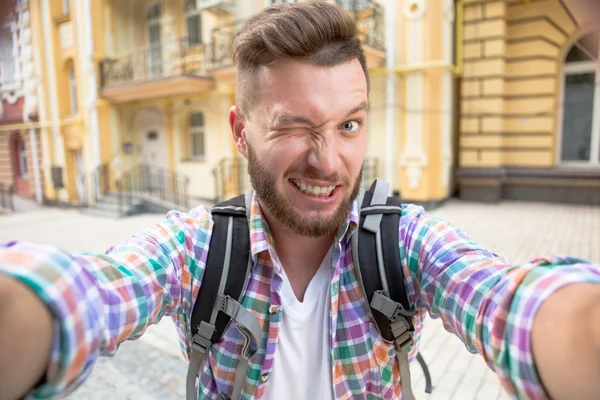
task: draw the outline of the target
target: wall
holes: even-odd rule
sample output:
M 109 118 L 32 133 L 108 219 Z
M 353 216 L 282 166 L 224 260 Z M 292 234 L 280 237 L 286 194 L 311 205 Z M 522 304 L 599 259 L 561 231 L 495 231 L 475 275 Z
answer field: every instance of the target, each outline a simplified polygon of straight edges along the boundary
M 19 194 L 26 197 L 35 198 L 35 194 L 34 169 L 32 153 L 32 145 L 28 131 L 16 132 L 9 132 L 5 131 L 0 133 L 0 182 L 7 186 L 15 185 L 13 166 L 12 141 L 13 135 L 20 134 L 25 146 L 26 151 L 27 165 L 28 173 L 24 185 L 20 185 L 23 190 Z M 40 137 L 39 132 L 36 132 L 37 153 L 41 154 Z M 41 163 L 38 158 L 38 164 L 37 169 L 41 168 Z
M 465 5 L 465 67 L 462 88 L 462 105 L 460 151 L 460 167 L 493 167 L 508 166 L 549 167 L 555 164 L 559 102 L 558 97 L 562 50 L 578 29 L 558 0 L 541 0 L 526 4 L 520 3 L 508 4 L 498 0 Z
M 225 94 L 209 98 L 192 100 L 186 105 L 182 102 L 175 103 L 174 107 L 178 110 L 175 114 L 175 154 L 176 170 L 190 177 L 190 196 L 213 200 L 216 196 L 213 170 L 221 159 L 235 155 L 232 150 L 231 130 L 228 123 L 228 116 L 229 110 L 233 103 L 232 95 Z M 206 155 L 203 161 L 189 160 L 189 142 L 188 119 L 190 114 L 196 111 L 204 112 L 205 122 L 205 149 Z

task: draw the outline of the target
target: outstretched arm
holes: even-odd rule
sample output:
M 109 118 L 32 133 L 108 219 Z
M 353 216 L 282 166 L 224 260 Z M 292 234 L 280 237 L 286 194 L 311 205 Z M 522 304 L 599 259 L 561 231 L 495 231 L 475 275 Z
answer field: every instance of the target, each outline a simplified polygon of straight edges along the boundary
M 600 371 L 598 313 L 600 290 L 600 267 L 575 258 L 559 257 L 540 258 L 521 265 L 514 265 L 507 259 L 489 251 L 472 241 L 464 232 L 438 219 L 427 216 L 420 207 L 406 206 L 400 222 L 400 241 L 409 288 L 416 288 L 409 293 L 413 301 L 426 308 L 434 318 L 441 317 L 445 328 L 459 337 L 470 351 L 480 353 L 488 364 L 498 375 L 505 390 L 516 399 L 597 399 Z M 595 313 L 596 321 L 590 321 Z
M 0 282 L 0 297 L 10 305 L 25 300 L 33 310 L 22 311 L 22 303 L 17 310 L 9 305 L 0 307 L 0 386 L 4 392 L 20 393 L 31 390 L 44 370 L 43 380 L 34 389 L 34 398 L 52 398 L 65 395 L 84 381 L 99 354 L 113 355 L 122 341 L 139 338 L 148 326 L 157 322 L 165 315 L 173 316 L 184 344 L 189 347 L 189 322 L 194 299 L 198 291 L 205 265 L 212 224 L 210 214 L 200 206 L 187 215 L 171 211 L 165 221 L 136 235 L 122 245 L 112 248 L 104 254 L 68 254 L 53 247 L 22 242 L 0 246 L 0 275 L 5 275 Z M 20 369 L 11 370 L 16 365 L 13 356 L 20 359 Z M 32 336 L 38 343 L 28 343 Z

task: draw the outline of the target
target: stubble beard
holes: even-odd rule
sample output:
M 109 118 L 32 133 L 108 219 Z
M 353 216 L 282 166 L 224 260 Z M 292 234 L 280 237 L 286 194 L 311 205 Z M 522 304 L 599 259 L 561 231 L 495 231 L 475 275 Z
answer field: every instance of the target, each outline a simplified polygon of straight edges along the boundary
M 343 199 L 333 215 L 326 217 L 319 212 L 310 218 L 297 211 L 289 201 L 276 188 L 276 181 L 271 173 L 259 160 L 252 148 L 248 144 L 248 171 L 251 183 L 258 196 L 261 206 L 266 208 L 272 217 L 276 219 L 286 228 L 299 235 L 311 237 L 318 237 L 335 234 L 348 218 L 351 211 L 352 205 L 360 190 L 362 174 L 362 166 L 358 176 L 355 180 L 351 193 Z M 294 169 L 287 170 L 283 177 L 289 176 L 291 172 L 309 179 L 318 179 L 338 183 L 347 188 L 349 181 L 349 177 L 340 177 L 336 174 L 326 177 L 320 176 L 314 169 L 306 168 L 302 170 Z

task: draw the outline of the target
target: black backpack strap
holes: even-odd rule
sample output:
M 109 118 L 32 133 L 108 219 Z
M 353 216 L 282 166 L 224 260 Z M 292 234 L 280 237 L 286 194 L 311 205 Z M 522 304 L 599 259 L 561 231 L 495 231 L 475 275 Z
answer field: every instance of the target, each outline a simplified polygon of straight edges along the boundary
M 215 206 L 212 210 L 213 227 L 207 261 L 201 287 L 193 308 L 191 325 L 193 338 L 191 359 L 186 381 L 187 400 L 196 399 L 197 395 L 195 384 L 210 344 L 219 342 L 233 319 L 239 331 L 246 339 L 242 354 L 244 359 L 252 358 L 258 350 L 262 334 L 262 330 L 259 322 L 254 315 L 239 303 L 248 279 L 252 265 L 250 257 L 250 239 L 248 222 L 249 210 L 246 206 L 248 196 L 242 195 Z
M 405 287 L 403 271 L 398 246 L 398 229 L 402 206 L 398 199 L 388 197 L 390 187 L 389 183 L 378 179 L 373 184 L 370 189 L 359 196 L 360 218 L 358 234 L 353 236 L 353 249 L 355 269 L 379 330 L 384 338 L 394 342 L 402 380 L 403 396 L 404 400 L 414 400 L 410 379 L 410 371 L 408 365 L 408 349 L 413 343 L 414 329 L 413 318 L 417 311 L 411 311 Z

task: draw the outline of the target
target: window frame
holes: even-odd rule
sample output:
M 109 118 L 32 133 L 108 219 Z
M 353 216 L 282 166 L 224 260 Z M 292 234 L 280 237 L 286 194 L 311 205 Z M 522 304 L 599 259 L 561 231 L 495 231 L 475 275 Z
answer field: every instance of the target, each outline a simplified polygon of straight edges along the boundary
M 206 125 L 205 116 L 202 111 L 194 111 L 189 114 L 188 119 L 188 141 L 190 150 L 189 155 L 190 160 L 197 161 L 205 161 L 206 157 Z M 195 154 L 195 149 L 193 145 L 193 138 L 201 135 L 202 143 L 203 155 Z M 192 125 L 192 121 L 195 114 L 202 114 L 202 125 Z
M 188 43 L 187 43 L 190 47 L 195 46 L 199 46 L 204 44 L 202 30 L 202 10 L 198 6 L 196 1 L 196 6 L 193 10 L 188 10 L 184 1 L 184 14 L 186 34 L 187 39 Z M 193 43 L 189 40 L 191 39 L 189 32 L 190 32 L 189 19 L 192 18 L 198 18 L 198 25 L 199 29 L 198 34 L 198 42 Z
M 70 0 L 62 0 L 62 7 L 63 15 L 70 15 Z
M 68 67 L 68 81 L 69 91 L 70 109 L 71 115 L 78 115 L 79 112 L 78 107 L 77 83 L 74 65 L 73 63 L 70 63 Z
M 24 180 L 29 178 L 29 172 L 27 162 L 27 151 L 25 141 L 20 134 L 16 134 L 17 148 L 18 152 L 17 156 L 18 170 L 16 175 L 18 179 L 22 179 Z
M 585 31 L 574 38 L 566 48 L 561 61 L 559 104 L 559 111 L 557 131 L 558 134 L 555 158 L 556 165 L 570 167 L 588 167 L 600 168 L 600 59 L 595 61 L 580 61 L 567 63 L 566 60 L 568 54 L 581 39 L 594 31 Z M 564 137 L 565 100 L 566 90 L 566 79 L 568 75 L 578 74 L 579 73 L 595 73 L 595 79 L 594 101 L 592 114 L 592 132 L 590 142 L 590 159 L 586 161 L 571 161 L 562 159 L 562 153 Z M 598 52 L 600 58 L 600 40 Z M 600 29 L 598 33 L 600 36 Z

